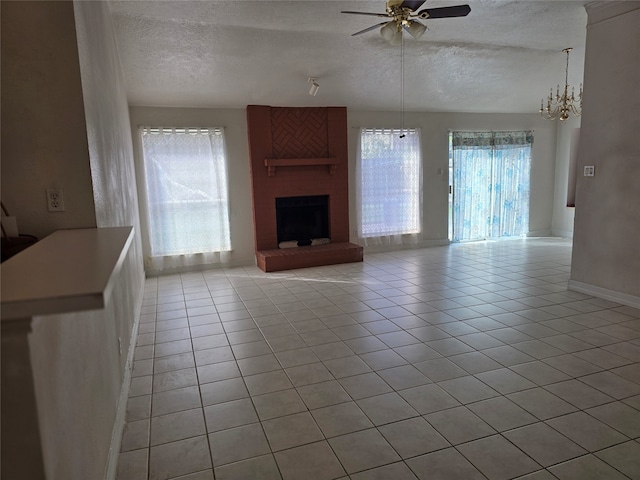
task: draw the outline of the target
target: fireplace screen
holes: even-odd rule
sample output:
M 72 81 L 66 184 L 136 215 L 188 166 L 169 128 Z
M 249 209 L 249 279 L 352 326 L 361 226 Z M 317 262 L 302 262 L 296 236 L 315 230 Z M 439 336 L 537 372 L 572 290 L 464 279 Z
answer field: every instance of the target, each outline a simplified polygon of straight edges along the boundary
M 309 196 L 276 198 L 276 213 L 278 244 L 285 242 L 298 242 L 298 245 L 311 245 L 312 240 L 329 239 L 329 217 L 328 213 L 329 201 L 329 195 Z

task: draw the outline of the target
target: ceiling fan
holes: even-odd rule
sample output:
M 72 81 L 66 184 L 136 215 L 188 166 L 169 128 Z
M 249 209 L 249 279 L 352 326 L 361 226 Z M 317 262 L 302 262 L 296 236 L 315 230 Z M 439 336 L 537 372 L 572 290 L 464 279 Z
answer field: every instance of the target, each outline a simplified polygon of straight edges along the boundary
M 427 8 L 416 12 L 426 0 L 387 0 L 386 5 L 386 13 L 377 13 L 350 11 L 343 11 L 340 13 L 374 16 L 391 19 L 352 34 L 354 36 L 365 33 L 380 27 L 380 35 L 393 45 L 399 45 L 402 40 L 402 34 L 403 30 L 407 31 L 413 37 L 417 39 L 421 37 L 428 28 L 416 19 L 441 18 L 462 17 L 468 15 L 471 9 L 469 5 L 462 5 L 432 8 Z

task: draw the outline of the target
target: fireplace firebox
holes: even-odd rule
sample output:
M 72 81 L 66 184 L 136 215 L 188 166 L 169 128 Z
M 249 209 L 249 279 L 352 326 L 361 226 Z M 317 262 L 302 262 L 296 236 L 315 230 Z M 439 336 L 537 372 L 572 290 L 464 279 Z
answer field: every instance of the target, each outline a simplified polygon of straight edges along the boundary
M 312 239 L 329 239 L 329 195 L 324 195 L 314 196 L 281 197 L 275 199 L 278 243 L 296 241 L 300 245 L 310 245 Z

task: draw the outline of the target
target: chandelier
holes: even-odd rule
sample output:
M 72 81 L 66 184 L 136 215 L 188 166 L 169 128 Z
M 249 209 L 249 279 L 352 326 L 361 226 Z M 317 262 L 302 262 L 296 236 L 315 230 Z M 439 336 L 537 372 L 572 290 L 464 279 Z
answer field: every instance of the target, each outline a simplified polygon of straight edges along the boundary
M 580 116 L 582 112 L 582 102 L 583 92 L 581 83 L 578 96 L 576 98 L 573 86 L 571 89 L 571 94 L 569 95 L 568 75 L 569 61 L 569 54 L 573 48 L 567 48 L 562 51 L 567 54 L 565 76 L 565 84 L 561 95 L 559 84 L 555 96 L 551 87 L 546 106 L 544 104 L 544 98 L 541 102 L 541 106 L 539 111 L 543 118 L 551 120 L 559 119 L 562 122 L 566 121 L 570 115 Z

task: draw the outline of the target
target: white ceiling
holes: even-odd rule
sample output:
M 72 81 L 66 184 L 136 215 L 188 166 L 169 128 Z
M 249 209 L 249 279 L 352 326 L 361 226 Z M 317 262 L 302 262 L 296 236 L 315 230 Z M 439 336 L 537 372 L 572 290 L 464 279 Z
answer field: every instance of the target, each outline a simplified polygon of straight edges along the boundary
M 339 105 L 365 110 L 399 110 L 401 106 L 401 48 L 388 45 L 376 30 L 354 37 L 350 34 L 385 20 L 376 17 L 340 14 L 341 9 L 384 13 L 385 0 L 299 0 L 295 1 L 247 0 L 203 1 L 130 0 L 111 2 L 119 51 L 123 67 L 130 105 L 242 108 L 249 104 L 281 106 L 316 106 Z M 452 1 L 428 0 L 421 9 L 469 3 L 472 11 L 467 17 L 425 20 L 429 29 L 420 40 L 406 38 L 404 46 L 404 96 L 406 111 L 507 112 L 535 112 L 552 85 L 563 83 L 566 57 L 561 49 L 572 46 L 568 83 L 577 87 L 582 80 L 583 71 L 586 17 L 583 0 L 472 0 Z M 310 75 L 316 77 L 321 89 L 315 97 L 308 95 Z

